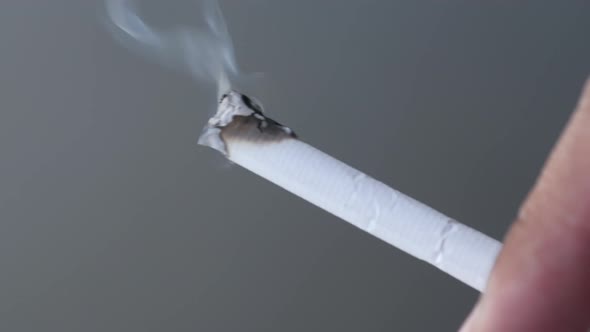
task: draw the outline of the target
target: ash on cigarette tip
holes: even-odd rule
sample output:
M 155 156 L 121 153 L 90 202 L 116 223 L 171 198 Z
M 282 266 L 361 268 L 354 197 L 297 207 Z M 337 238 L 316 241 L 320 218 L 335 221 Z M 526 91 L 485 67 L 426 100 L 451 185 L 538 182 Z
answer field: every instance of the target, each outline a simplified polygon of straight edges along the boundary
M 221 97 L 217 112 L 209 121 L 202 134 L 199 140 L 199 144 L 208 146 L 220 151 L 227 155 L 227 151 L 226 144 L 233 140 L 249 141 L 255 143 L 268 143 L 279 142 L 285 139 L 295 139 L 298 137 L 291 129 L 264 115 L 262 108 L 258 103 L 251 98 L 245 95 L 235 91 L 230 91 Z

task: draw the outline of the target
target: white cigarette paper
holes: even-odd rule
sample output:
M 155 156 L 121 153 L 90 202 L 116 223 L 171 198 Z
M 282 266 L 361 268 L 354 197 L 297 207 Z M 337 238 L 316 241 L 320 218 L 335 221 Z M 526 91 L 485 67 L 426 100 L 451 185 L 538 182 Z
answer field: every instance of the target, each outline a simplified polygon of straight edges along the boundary
M 419 259 L 427 262 L 479 291 L 483 291 L 501 245 L 498 241 L 448 217 L 376 180 L 298 139 L 292 130 L 265 116 L 260 106 L 249 97 L 231 90 L 221 98 L 216 115 L 210 119 L 200 138 L 199 143 L 219 150 L 230 160 L 259 175 L 302 198 Z

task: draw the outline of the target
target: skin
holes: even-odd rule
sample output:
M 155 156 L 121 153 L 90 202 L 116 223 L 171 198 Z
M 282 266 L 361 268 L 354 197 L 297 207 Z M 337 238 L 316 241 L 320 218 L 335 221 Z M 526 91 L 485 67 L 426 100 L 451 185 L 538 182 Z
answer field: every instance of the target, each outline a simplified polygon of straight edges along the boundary
M 485 331 L 590 331 L 590 79 L 585 88 L 576 110 L 572 115 L 558 142 L 549 157 L 539 178 L 523 204 L 517 219 L 506 236 L 505 243 L 493 270 L 485 292 L 463 326 L 460 332 Z

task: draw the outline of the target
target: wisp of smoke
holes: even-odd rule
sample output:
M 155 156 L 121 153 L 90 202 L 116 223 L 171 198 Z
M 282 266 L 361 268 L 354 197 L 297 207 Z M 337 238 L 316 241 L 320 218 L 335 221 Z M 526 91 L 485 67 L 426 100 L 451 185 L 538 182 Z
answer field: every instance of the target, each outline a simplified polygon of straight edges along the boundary
M 230 89 L 230 77 L 237 76 L 239 71 L 235 56 L 232 42 L 219 5 L 216 0 L 199 0 L 200 12 L 195 14 L 205 19 L 206 27 L 200 30 L 195 28 L 183 27 L 168 29 L 158 29 L 150 26 L 138 15 L 137 0 L 106 0 L 106 5 L 109 27 L 120 42 L 127 47 L 137 52 L 161 63 L 176 69 L 184 71 L 188 70 L 196 79 L 217 85 L 219 95 Z

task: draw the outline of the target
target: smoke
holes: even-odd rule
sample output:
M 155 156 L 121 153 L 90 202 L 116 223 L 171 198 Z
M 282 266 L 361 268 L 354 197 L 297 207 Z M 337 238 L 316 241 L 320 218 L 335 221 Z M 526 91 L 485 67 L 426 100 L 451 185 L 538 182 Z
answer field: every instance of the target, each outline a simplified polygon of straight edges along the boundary
M 205 27 L 201 29 L 186 27 L 176 27 L 168 29 L 159 29 L 147 24 L 138 13 L 137 0 L 106 0 L 107 18 L 108 27 L 122 44 L 132 50 L 157 62 L 181 71 L 189 71 L 196 80 L 217 85 L 218 94 L 224 93 L 230 89 L 230 78 L 238 75 L 239 71 L 234 52 L 233 44 L 219 5 L 216 0 L 198 0 L 199 12 L 195 13 L 195 21 L 205 21 Z

